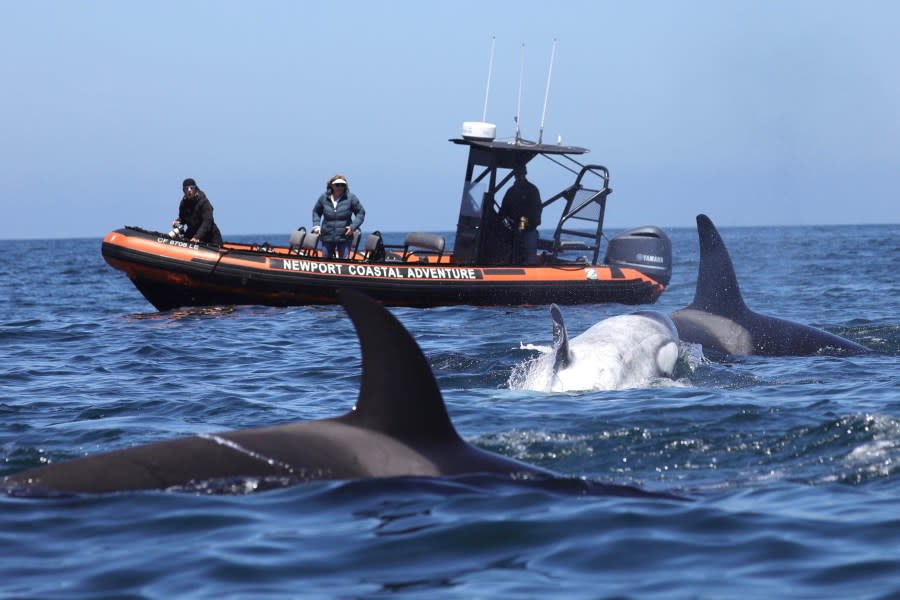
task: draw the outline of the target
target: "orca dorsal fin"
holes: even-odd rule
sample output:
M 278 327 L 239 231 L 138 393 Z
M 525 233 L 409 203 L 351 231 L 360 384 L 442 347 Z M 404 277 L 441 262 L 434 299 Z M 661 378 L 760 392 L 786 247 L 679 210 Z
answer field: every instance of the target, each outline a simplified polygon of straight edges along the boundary
M 352 320 L 360 342 L 362 357 L 362 372 L 359 396 L 353 410 L 338 419 L 342 422 L 377 431 L 401 439 L 427 439 L 434 442 L 460 439 L 449 417 L 441 393 L 428 362 L 414 339 L 398 320 L 378 302 L 361 293 L 347 289 L 338 291 L 338 298 Z
M 568 367 L 572 359 L 569 348 L 568 337 L 567 331 L 561 311 L 556 304 L 552 304 L 550 308 L 550 312 L 553 328 L 553 345 L 555 353 L 554 368 L 554 373 L 561 368 Z
M 695 295 L 689 308 L 721 315 L 729 315 L 747 310 L 738 283 L 732 261 L 723 240 L 709 217 L 700 213 L 696 218 L 700 247 L 700 260 Z

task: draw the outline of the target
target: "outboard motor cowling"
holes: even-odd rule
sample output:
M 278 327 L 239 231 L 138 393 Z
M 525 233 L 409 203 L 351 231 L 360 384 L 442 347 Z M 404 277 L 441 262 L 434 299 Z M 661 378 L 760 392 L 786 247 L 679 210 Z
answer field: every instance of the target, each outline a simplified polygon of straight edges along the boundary
M 625 231 L 615 236 L 609 240 L 604 263 L 614 266 L 632 268 L 652 278 L 666 287 L 671 279 L 672 267 L 672 261 L 671 242 L 667 234 L 657 227 L 653 226 L 645 226 Z

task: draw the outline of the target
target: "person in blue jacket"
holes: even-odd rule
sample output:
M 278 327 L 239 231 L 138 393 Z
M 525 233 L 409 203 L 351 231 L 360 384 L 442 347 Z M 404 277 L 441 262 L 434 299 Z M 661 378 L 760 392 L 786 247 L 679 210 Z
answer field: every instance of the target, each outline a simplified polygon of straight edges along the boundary
M 358 230 L 364 221 L 365 217 L 365 210 L 357 196 L 349 192 L 349 186 L 347 180 L 344 176 L 337 174 L 330 178 L 327 183 L 327 190 L 317 200 L 312 211 L 313 233 L 319 233 L 326 258 L 348 258 L 354 232 Z

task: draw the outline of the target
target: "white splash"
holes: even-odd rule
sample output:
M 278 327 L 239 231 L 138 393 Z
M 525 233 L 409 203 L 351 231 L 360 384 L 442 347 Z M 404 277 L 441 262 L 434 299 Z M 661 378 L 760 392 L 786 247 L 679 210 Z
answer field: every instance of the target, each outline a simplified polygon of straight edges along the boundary
M 895 472 L 900 461 L 900 423 L 892 417 L 881 415 L 866 415 L 864 423 L 865 432 L 873 434 L 871 439 L 853 448 L 845 458 L 847 465 L 871 475 L 887 476 Z

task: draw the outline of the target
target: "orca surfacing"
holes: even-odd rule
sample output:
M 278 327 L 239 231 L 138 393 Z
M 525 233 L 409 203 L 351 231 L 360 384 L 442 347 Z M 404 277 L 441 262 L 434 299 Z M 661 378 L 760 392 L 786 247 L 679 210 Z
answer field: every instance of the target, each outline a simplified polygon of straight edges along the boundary
M 190 489 L 202 482 L 255 478 L 287 485 L 313 480 L 341 480 L 366 478 L 462 476 L 472 474 L 489 474 L 533 481 L 562 481 L 560 477 L 544 469 L 481 450 L 465 442 L 455 430 L 430 367 L 415 341 L 395 317 L 377 302 L 355 291 L 340 291 L 341 300 L 356 328 L 362 351 L 362 375 L 358 399 L 354 407 L 344 415 L 333 418 L 197 436 L 149 444 L 40 467 L 6 477 L 0 483 L 0 489 L 14 495 L 48 495 L 78 493 L 102 493 L 141 490 Z M 676 498 L 668 494 L 640 490 L 631 486 L 585 482 L 576 487 L 578 493 Z
M 757 313 L 747 307 L 741 294 L 731 258 L 719 233 L 708 216 L 701 214 L 696 217 L 700 246 L 700 262 L 694 300 L 689 306 L 669 314 L 678 330 L 681 340 L 692 343 L 701 344 L 704 348 L 735 355 L 795 356 L 829 353 L 855 354 L 871 352 L 868 348 L 852 341 L 813 327 Z
M 570 339 L 560 308 L 554 304 L 550 309 L 553 333 L 553 350 L 531 362 L 522 378 L 514 384 L 514 388 L 541 391 L 567 392 L 590 390 L 617 390 L 652 385 L 655 381 L 672 376 L 679 353 L 679 340 L 676 328 L 667 315 L 653 311 L 642 311 L 609 317 L 598 322 L 582 333 Z

